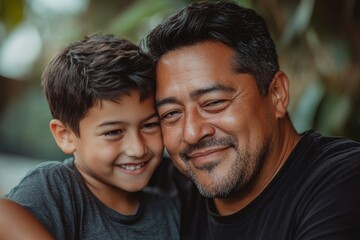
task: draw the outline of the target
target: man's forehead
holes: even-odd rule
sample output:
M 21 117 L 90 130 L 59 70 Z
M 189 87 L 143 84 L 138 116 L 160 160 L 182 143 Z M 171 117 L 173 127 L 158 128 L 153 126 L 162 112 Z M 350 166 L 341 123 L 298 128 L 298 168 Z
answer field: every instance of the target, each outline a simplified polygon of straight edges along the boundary
M 238 90 L 234 88 L 235 87 L 219 84 L 212 84 L 208 85 L 204 85 L 200 87 L 189 89 L 186 93 L 191 100 L 195 101 L 201 97 L 207 94 L 219 93 L 223 92 L 224 93 L 234 93 Z M 164 105 L 169 104 L 175 104 L 180 103 L 179 99 L 175 96 L 175 92 L 172 96 L 170 91 L 169 96 L 158 94 L 158 96 L 155 102 L 156 109 Z

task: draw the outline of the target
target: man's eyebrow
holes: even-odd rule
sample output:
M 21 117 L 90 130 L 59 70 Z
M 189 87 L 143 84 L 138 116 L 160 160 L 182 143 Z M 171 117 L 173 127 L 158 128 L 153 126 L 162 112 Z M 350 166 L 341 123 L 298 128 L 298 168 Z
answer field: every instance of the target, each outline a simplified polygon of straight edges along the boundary
M 175 99 L 177 98 L 171 97 L 167 97 L 169 98 L 165 98 L 158 100 L 155 101 L 155 106 L 157 109 L 162 106 L 168 104 L 177 103 L 179 102 Z
M 202 96 L 208 93 L 215 92 L 229 92 L 231 93 L 236 91 L 236 89 L 232 87 L 228 86 L 225 86 L 220 84 L 216 84 L 206 88 L 198 89 L 197 89 L 190 93 L 190 97 L 193 99 L 197 99 Z
M 229 92 L 231 93 L 236 92 L 236 89 L 232 87 L 228 86 L 220 85 L 221 84 L 217 84 L 206 88 L 197 89 L 190 93 L 190 97 L 193 99 L 197 99 L 202 96 L 208 93 L 215 92 L 221 92 L 219 91 L 225 92 Z M 155 101 L 155 107 L 158 108 L 164 105 L 169 104 L 175 103 L 179 103 L 177 99 L 174 97 L 170 97 L 161 99 Z

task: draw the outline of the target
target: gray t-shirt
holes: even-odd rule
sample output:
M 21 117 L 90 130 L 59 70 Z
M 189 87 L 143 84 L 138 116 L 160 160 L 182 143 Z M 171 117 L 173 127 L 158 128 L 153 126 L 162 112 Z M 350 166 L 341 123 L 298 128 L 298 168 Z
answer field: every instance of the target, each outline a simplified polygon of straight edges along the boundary
M 163 189 L 159 186 L 148 187 L 138 194 L 141 195 L 139 208 L 136 214 L 130 216 L 121 214 L 104 205 L 86 186 L 79 172 L 75 167 L 73 160 L 67 160 L 63 162 L 47 162 L 41 164 L 27 174 L 16 187 L 11 190 L 5 197 L 15 201 L 26 208 L 44 224 L 49 231 L 58 239 L 139 239 L 143 240 L 148 239 L 179 239 L 179 204 L 176 189 L 171 187 L 171 179 L 163 179 L 160 181 L 166 183 L 166 188 Z M 169 161 L 169 158 L 162 161 Z

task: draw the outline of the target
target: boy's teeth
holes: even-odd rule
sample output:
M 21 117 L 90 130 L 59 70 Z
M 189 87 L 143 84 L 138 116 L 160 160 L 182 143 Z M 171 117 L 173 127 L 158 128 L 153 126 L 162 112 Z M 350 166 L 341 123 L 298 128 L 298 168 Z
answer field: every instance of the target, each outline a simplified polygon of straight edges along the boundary
M 139 169 L 145 164 L 143 163 L 135 165 L 132 165 L 134 164 L 128 165 L 124 164 L 120 165 L 123 169 L 127 170 L 132 171 Z

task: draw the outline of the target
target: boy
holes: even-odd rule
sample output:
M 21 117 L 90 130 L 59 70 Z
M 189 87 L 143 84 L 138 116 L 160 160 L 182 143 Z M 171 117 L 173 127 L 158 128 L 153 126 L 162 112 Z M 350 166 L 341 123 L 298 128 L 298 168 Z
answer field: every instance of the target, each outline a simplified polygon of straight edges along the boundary
M 179 212 L 176 194 L 166 192 L 158 187 L 145 188 L 162 158 L 163 148 L 158 116 L 154 108 L 154 96 L 155 82 L 151 59 L 139 53 L 136 46 L 129 42 L 110 35 L 93 35 L 72 44 L 57 55 L 48 65 L 42 76 L 43 85 L 53 118 L 50 123 L 50 129 L 59 147 L 67 154 L 73 154 L 74 158 L 61 162 L 45 162 L 27 174 L 17 187 L 11 190 L 5 197 L 18 203 L 30 211 L 49 231 L 57 239 L 178 239 Z

